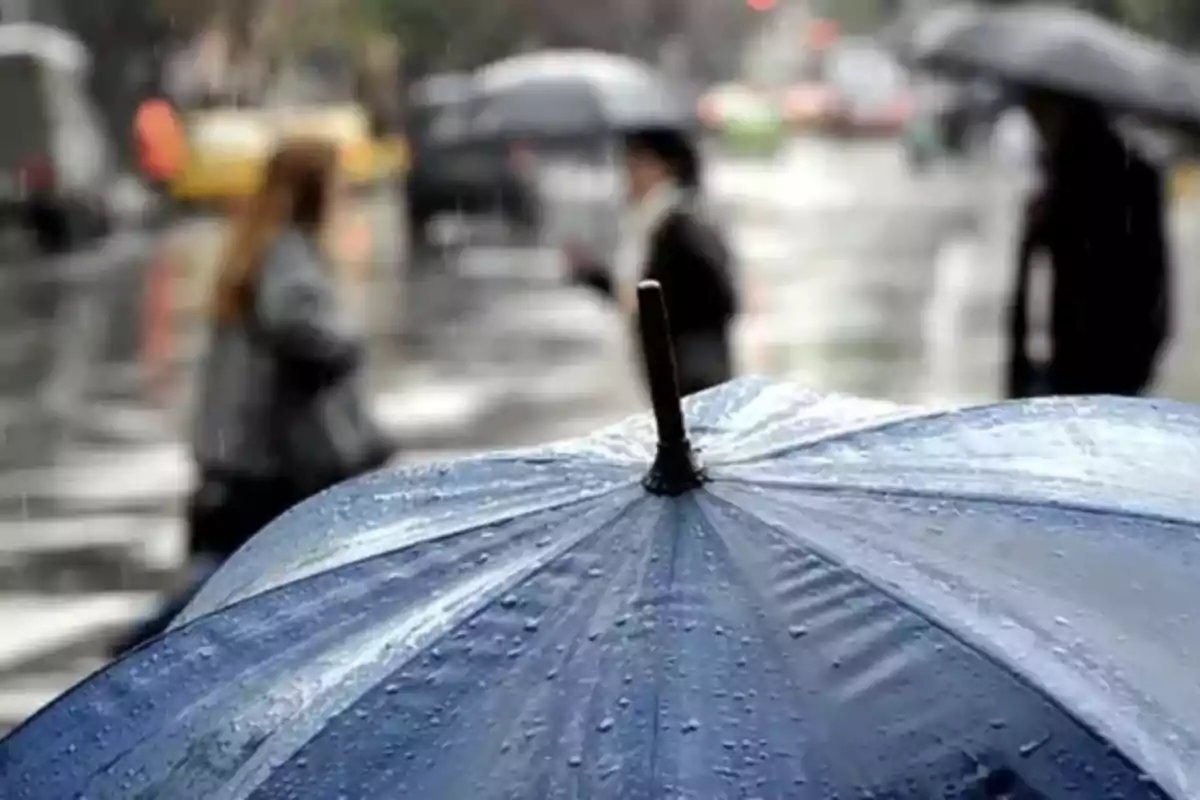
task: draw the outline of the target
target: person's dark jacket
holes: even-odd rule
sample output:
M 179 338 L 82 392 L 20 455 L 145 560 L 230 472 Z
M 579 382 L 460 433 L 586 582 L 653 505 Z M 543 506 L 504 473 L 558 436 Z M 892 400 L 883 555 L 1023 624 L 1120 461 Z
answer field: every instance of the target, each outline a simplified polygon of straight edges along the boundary
M 1108 126 L 1097 121 L 1070 134 L 1047 164 L 1045 189 L 1027 211 L 1010 319 L 1009 395 L 1018 397 L 1041 393 L 1139 395 L 1153 380 L 1156 363 L 1170 330 L 1170 281 L 1165 231 L 1162 179 L 1157 169 L 1120 139 Z M 1040 250 L 1049 257 L 1052 279 L 1051 335 L 1053 352 L 1047 365 L 1033 365 L 1026 352 L 1028 291 L 1031 262 Z
M 738 308 L 738 299 L 732 272 L 731 254 L 720 232 L 691 208 L 681 207 L 673 210 L 653 229 L 647 247 L 641 279 L 657 281 L 661 284 L 677 363 L 680 388 L 685 396 L 728 381 L 734 373 L 730 328 Z M 593 264 L 580 269 L 577 279 L 611 299 L 616 299 L 617 289 L 610 271 Z

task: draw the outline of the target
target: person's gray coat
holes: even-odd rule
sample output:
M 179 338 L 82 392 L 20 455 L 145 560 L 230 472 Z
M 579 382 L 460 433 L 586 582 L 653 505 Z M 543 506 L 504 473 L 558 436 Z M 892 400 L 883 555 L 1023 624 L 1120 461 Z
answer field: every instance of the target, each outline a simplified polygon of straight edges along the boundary
M 253 312 L 243 321 L 216 325 L 202 375 L 193 438 L 194 455 L 201 472 L 263 478 L 281 477 L 320 489 L 385 459 L 383 440 L 367 409 L 360 385 L 361 338 L 352 331 L 337 295 L 337 287 L 314 242 L 297 231 L 283 233 L 269 250 L 253 295 Z

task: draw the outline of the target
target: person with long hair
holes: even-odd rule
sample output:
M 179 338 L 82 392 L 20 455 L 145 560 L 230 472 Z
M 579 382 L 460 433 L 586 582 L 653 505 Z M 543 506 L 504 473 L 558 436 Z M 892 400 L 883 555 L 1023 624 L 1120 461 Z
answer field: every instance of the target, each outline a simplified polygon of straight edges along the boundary
M 359 386 L 363 341 L 353 330 L 339 298 L 332 262 L 323 248 L 339 194 L 338 151 L 333 144 L 316 138 L 285 141 L 269 161 L 261 187 L 233 221 L 211 298 L 212 326 L 210 346 L 201 368 L 192 444 L 199 479 L 188 506 L 189 547 L 197 565 L 193 582 L 158 615 L 120 645 L 119 652 L 164 630 L 211 571 L 265 525 L 297 503 L 334 484 L 386 464 L 393 449 L 372 420 Z

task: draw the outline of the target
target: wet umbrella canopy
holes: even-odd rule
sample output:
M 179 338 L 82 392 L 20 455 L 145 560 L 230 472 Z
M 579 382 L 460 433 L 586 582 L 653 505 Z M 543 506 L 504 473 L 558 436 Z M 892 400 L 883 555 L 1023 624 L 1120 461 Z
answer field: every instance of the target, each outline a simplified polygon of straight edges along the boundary
M 1061 6 L 1021 5 L 999 9 L 970 6 L 953 6 L 934 11 L 911 26 L 911 42 L 903 50 L 910 59 L 923 66 L 957 72 L 981 73 L 1011 82 L 1077 95 L 1120 110 L 1191 124 L 1200 123 L 1200 68 L 1196 61 L 1163 44 L 1116 26 L 1087 13 Z
M 476 124 L 485 132 L 524 135 L 550 134 L 561 135 L 650 127 L 694 128 L 697 123 L 696 112 L 685 93 L 646 65 L 628 58 L 590 51 L 546 51 L 502 60 L 479 71 L 478 80 L 480 111 Z
M 1200 797 L 1200 689 L 1194 664 L 1200 649 L 1200 504 L 1193 489 L 1200 470 L 1200 413 L 1190 406 L 1134 400 L 1061 399 L 938 412 L 812 393 L 751 379 L 690 398 L 682 418 L 673 404 L 658 289 L 642 287 L 642 316 L 656 374 L 656 423 L 641 417 L 574 443 L 361 479 L 304 504 L 261 533 L 212 580 L 172 631 L 82 684 L 0 744 L 1 795 L 16 798 L 585 798 L 1177 798 Z

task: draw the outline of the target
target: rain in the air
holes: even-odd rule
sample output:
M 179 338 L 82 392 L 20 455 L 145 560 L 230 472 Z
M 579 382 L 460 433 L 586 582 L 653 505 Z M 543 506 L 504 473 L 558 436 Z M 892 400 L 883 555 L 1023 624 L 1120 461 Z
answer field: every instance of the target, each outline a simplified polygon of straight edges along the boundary
M 1200 2 L 1179 0 L 0 0 L 0 797 L 4 800 L 1200 800 L 1200 350 L 1200 132 Z

